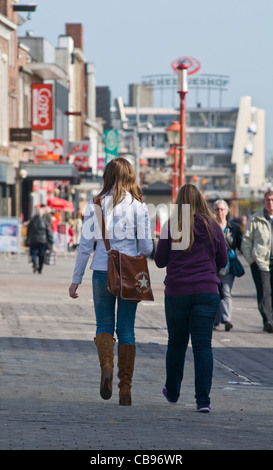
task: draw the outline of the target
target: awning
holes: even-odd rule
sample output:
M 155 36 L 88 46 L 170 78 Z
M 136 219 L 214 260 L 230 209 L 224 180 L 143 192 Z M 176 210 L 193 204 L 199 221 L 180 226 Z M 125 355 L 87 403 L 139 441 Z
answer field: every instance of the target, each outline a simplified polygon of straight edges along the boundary
M 62 210 L 66 212 L 74 212 L 74 206 L 72 202 L 56 197 L 48 197 L 47 200 L 47 204 L 51 209 L 58 210 Z
M 70 164 L 66 164 L 62 165 L 51 163 L 53 164 L 33 164 L 24 162 L 20 162 L 20 170 L 22 169 L 26 170 L 26 175 L 25 179 L 38 180 L 68 180 L 72 183 L 75 184 L 79 182 L 79 173 L 75 166 Z
M 66 73 L 62 68 L 55 64 L 46 63 L 38 62 L 33 62 L 28 65 L 28 67 L 34 74 L 38 76 L 43 80 L 61 80 L 66 78 Z

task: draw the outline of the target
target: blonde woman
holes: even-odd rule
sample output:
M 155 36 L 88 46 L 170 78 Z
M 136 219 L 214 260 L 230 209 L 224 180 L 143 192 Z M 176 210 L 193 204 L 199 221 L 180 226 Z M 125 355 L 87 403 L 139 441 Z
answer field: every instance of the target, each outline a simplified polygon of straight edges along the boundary
M 100 396 L 104 399 L 109 399 L 112 394 L 112 387 L 114 360 L 114 333 L 116 329 L 118 344 L 119 403 L 124 406 L 131 405 L 131 386 L 136 352 L 134 326 L 137 303 L 117 298 L 107 290 L 107 271 L 108 257 L 100 230 L 100 223 L 97 217 L 93 199 L 88 203 L 85 213 L 84 223 L 71 285 L 69 291 L 71 298 L 78 298 L 77 290 L 82 278 L 96 239 L 97 243 L 90 268 L 93 272 L 92 280 L 94 305 L 96 320 L 96 335 L 95 340 L 101 368 Z M 149 215 L 146 204 L 143 202 L 142 193 L 137 184 L 136 177 L 133 167 L 126 159 L 118 158 L 110 161 L 105 168 L 103 178 L 103 187 L 98 197 L 100 197 L 111 248 L 132 256 L 140 254 L 148 257 L 154 248 L 151 236 Z M 115 316 L 115 307 L 117 303 L 117 311 Z
M 219 280 L 216 274 L 216 268 L 224 267 L 228 260 L 226 247 L 222 231 L 198 189 L 194 185 L 186 184 L 179 190 L 176 202 L 177 224 L 178 231 L 182 234 L 182 239 L 177 237 L 176 232 L 172 233 L 172 228 L 174 224 L 173 218 L 165 225 L 162 231 L 155 256 L 156 265 L 160 268 L 166 267 L 165 290 L 165 311 L 168 333 L 168 343 L 166 357 L 166 382 L 163 388 L 163 394 L 169 403 L 176 403 L 180 395 L 180 390 L 183 376 L 185 356 L 190 336 L 194 355 L 195 377 L 195 394 L 197 410 L 203 412 L 210 412 L 210 392 L 212 380 L 213 362 L 211 343 L 214 321 L 220 300 L 218 285 Z M 184 212 L 189 210 L 189 218 L 183 217 Z M 183 247 L 183 237 L 189 240 Z
M 217 220 L 223 232 L 226 243 L 229 259 L 235 258 L 236 254 L 236 250 L 241 250 L 242 235 L 241 233 L 240 226 L 236 223 L 228 218 L 229 211 L 229 207 L 226 201 L 222 199 L 217 199 L 212 206 Z M 215 320 L 215 329 L 221 324 L 225 324 L 225 331 L 229 331 L 233 328 L 233 324 L 231 323 L 232 317 L 232 289 L 235 277 L 233 273 L 229 260 L 227 266 L 223 269 L 219 271 L 218 275 L 223 285 L 223 298 L 220 303 Z

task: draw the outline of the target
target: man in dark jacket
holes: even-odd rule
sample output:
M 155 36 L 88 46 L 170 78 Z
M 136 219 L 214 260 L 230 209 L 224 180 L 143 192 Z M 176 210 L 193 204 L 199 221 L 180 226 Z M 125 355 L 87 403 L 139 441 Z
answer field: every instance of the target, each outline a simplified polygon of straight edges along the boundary
M 53 239 L 50 226 L 44 216 L 44 208 L 42 205 L 30 221 L 28 225 L 27 238 L 27 244 L 30 248 L 30 253 L 33 266 L 33 270 L 34 274 L 38 269 L 38 273 L 41 274 L 43 268 L 45 253 L 46 249 L 53 243 Z M 36 260 L 38 255 L 38 265 L 37 267 Z

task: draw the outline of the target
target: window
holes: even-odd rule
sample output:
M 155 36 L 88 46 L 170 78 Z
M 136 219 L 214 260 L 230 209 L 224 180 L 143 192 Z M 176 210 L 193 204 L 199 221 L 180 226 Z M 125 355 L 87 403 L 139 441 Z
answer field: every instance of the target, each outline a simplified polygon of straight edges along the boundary
M 216 115 L 217 123 L 217 127 L 230 127 L 235 128 L 236 124 L 237 116 L 237 112 L 235 111 L 231 112 L 217 112 Z
M 148 133 L 140 133 L 139 136 L 139 143 L 142 148 L 149 147 L 149 137 Z
M 215 166 L 230 166 L 231 162 L 231 155 L 216 155 L 215 158 Z
M 191 155 L 186 157 L 187 166 L 190 167 L 214 167 L 215 159 L 216 158 L 212 155 L 205 155 L 200 154 L 196 155 Z
M 209 127 L 209 113 L 200 111 L 201 112 L 194 112 L 186 113 L 186 125 L 190 127 Z
M 156 148 L 164 148 L 168 147 L 168 143 L 166 134 L 160 133 L 159 132 L 156 136 Z
M 187 147 L 190 148 L 208 148 L 208 134 L 204 133 L 189 133 L 187 139 Z
M 172 124 L 173 121 L 179 121 L 179 115 L 155 115 L 154 118 L 154 125 L 157 127 L 167 127 Z
M 214 189 L 216 189 L 220 191 L 223 190 L 227 190 L 231 188 L 232 187 L 231 178 L 232 177 L 228 176 L 226 177 L 215 177 L 213 178 L 214 182 L 213 181 L 214 187 Z
M 216 133 L 215 136 L 215 148 L 225 148 L 232 149 L 233 145 L 234 137 L 234 133 Z

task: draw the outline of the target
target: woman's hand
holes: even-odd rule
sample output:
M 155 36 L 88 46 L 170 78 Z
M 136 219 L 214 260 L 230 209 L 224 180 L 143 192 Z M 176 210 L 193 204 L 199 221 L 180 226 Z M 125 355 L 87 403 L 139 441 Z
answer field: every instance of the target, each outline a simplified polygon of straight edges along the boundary
M 70 287 L 69 288 L 69 293 L 70 297 L 75 299 L 78 298 L 78 293 L 76 292 L 78 287 L 78 284 L 72 283 Z

